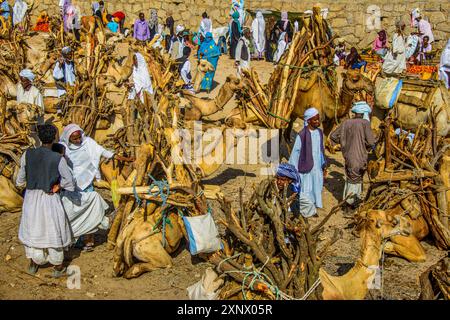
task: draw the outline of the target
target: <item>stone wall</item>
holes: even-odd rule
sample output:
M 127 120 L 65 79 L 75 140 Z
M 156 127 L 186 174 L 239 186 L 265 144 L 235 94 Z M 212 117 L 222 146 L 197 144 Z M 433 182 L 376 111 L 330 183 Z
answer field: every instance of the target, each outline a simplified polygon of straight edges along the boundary
M 375 39 L 376 30 L 369 30 L 366 21 L 368 14 L 369 6 L 375 6 L 380 9 L 381 19 L 381 26 L 387 30 L 390 36 L 394 30 L 394 23 L 397 18 L 402 18 L 407 24 L 407 33 L 411 30 L 409 26 L 409 12 L 414 8 L 419 7 L 432 25 L 437 47 L 442 47 L 450 37 L 450 0 L 430 0 L 426 1 L 408 0 L 325 0 L 319 1 L 321 8 L 329 8 L 328 18 L 334 31 L 339 35 L 344 37 L 347 42 L 360 48 L 368 46 Z M 183 24 L 190 29 L 198 29 L 202 12 L 207 11 L 213 21 L 214 27 L 227 25 L 231 0 L 108 0 L 104 1 L 110 13 L 120 9 L 128 15 L 128 23 L 132 23 L 140 11 L 144 12 L 147 19 L 149 15 L 149 10 L 153 8 L 157 9 L 160 19 L 165 18 L 168 11 L 172 11 L 176 24 Z M 302 12 L 312 8 L 314 4 L 318 3 L 317 0 L 246 0 L 246 9 L 270 9 L 279 11 L 284 10 L 294 12 Z M 58 13 L 58 0 L 35 0 L 40 2 L 38 10 L 46 10 L 52 14 Z M 90 1 L 82 0 L 71 0 L 80 5 L 83 14 L 90 14 Z

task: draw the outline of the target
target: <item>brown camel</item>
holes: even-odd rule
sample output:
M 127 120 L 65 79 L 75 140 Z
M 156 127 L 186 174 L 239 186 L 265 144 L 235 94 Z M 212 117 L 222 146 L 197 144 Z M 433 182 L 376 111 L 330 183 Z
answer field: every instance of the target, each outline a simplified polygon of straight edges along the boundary
M 217 112 L 222 110 L 228 101 L 233 97 L 235 92 L 243 88 L 243 85 L 240 79 L 230 74 L 220 89 L 217 96 L 213 99 L 200 98 L 187 91 L 183 91 L 183 97 L 189 101 L 191 105 L 190 107 L 186 108 L 185 113 L 184 119 L 187 121 L 192 120 L 198 121 L 202 119 L 202 117 L 211 115 Z
M 355 266 L 343 276 L 331 276 L 325 270 L 320 269 L 319 274 L 322 285 L 324 289 L 322 295 L 325 300 L 363 300 L 367 293 L 372 280 L 379 265 L 379 261 L 381 257 L 383 242 L 385 242 L 384 249 L 386 253 L 404 256 L 411 261 L 424 261 L 425 257 L 425 253 L 422 246 L 417 238 L 427 233 L 427 227 L 423 226 L 424 221 L 419 221 L 412 223 L 410 218 L 400 215 L 404 210 L 399 207 L 394 209 L 385 211 L 379 210 L 370 210 L 366 214 L 360 221 L 359 226 L 361 241 L 361 258 L 357 260 Z

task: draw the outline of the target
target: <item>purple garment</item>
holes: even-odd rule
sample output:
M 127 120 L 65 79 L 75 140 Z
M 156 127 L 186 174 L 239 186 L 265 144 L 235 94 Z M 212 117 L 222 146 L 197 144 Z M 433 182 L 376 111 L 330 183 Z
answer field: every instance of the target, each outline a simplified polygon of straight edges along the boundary
M 309 173 L 312 169 L 314 165 L 312 151 L 311 132 L 307 126 L 302 129 L 299 134 L 301 142 L 302 147 L 300 153 L 298 165 L 298 171 L 301 173 Z M 319 130 L 320 136 L 320 147 L 323 155 L 325 156 L 323 141 L 323 134 L 322 129 L 318 128 L 315 130 Z M 326 166 L 325 162 L 324 166 Z M 325 161 L 326 162 L 326 158 Z
M 148 23 L 146 20 L 142 21 L 139 19 L 137 19 L 134 24 L 134 35 L 133 33 L 134 38 L 141 41 L 145 41 L 149 39 L 150 37 L 150 32 Z
M 71 0 L 64 0 L 64 3 L 62 7 L 62 12 L 63 23 L 64 31 L 66 32 L 70 31 L 69 30 L 67 26 L 67 19 L 68 17 L 66 13 L 68 8 L 71 6 Z

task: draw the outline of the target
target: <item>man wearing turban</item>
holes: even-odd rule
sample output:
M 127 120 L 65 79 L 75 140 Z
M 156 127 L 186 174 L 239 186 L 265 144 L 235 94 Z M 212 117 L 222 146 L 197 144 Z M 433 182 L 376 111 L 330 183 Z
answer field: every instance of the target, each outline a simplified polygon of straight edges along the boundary
M 19 74 L 20 81 L 17 85 L 17 97 L 16 99 L 17 103 L 27 103 L 39 106 L 44 112 L 44 108 L 43 97 L 41 93 L 37 87 L 33 85 L 33 80 L 34 82 L 35 77 L 34 73 L 29 69 L 23 69 Z
M 300 176 L 295 166 L 289 163 L 281 163 L 278 167 L 276 174 L 276 182 L 277 186 L 280 191 L 284 190 L 285 188 L 289 188 L 288 196 L 290 196 L 290 193 L 298 193 L 298 201 L 293 204 L 291 209 L 295 212 L 299 212 L 305 217 L 309 217 L 314 215 L 316 211 L 314 204 L 309 199 L 309 198 L 299 192 L 300 190 Z
M 71 47 L 64 47 L 62 50 L 62 54 L 60 58 L 56 63 L 53 73 L 53 76 L 55 80 L 58 94 L 58 98 L 62 96 L 67 92 L 65 88 L 67 85 L 74 86 L 76 79 L 74 62 L 71 57 Z
M 368 156 L 367 148 L 373 148 L 375 144 L 375 140 L 374 135 L 371 129 L 369 115 L 371 112 L 371 107 L 364 101 L 354 103 L 352 110 L 354 114 L 354 118 L 344 121 L 330 136 L 332 143 L 341 145 L 341 149 L 345 160 L 345 168 L 346 178 L 343 198 L 349 197 L 346 201 L 345 215 L 350 215 L 352 211 L 358 206 L 358 201 L 362 199 L 363 183 L 363 176 L 367 168 Z
M 296 167 L 300 176 L 300 196 L 306 197 L 314 204 L 316 208 L 322 208 L 322 193 L 324 178 L 326 175 L 326 163 L 323 140 L 323 133 L 320 127 L 320 115 L 317 109 L 312 107 L 306 110 L 304 114 L 304 127 L 297 136 L 295 142 L 292 152 L 290 156 L 289 163 Z M 315 208 L 308 213 L 314 215 L 316 212 Z

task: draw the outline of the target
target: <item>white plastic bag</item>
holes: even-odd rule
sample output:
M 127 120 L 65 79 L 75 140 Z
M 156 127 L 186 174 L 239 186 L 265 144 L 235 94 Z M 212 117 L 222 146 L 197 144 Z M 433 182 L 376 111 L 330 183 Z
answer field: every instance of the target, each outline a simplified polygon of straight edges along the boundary
M 191 217 L 184 216 L 183 219 L 186 230 L 188 236 L 189 246 L 189 250 L 192 255 L 196 255 L 200 253 L 208 253 L 223 249 L 223 247 L 219 237 L 218 231 L 212 216 L 209 212 L 208 214 L 199 216 Z
M 199 281 L 187 288 L 188 294 L 190 300 L 217 300 L 219 293 L 218 288 L 224 283 L 223 279 L 219 279 L 217 275 L 212 268 L 207 268 L 205 273 Z
M 376 86 L 375 91 L 375 104 L 377 108 L 384 109 L 389 109 L 393 107 L 396 103 L 399 97 L 402 86 L 402 80 L 392 77 L 388 78 L 382 79 L 380 83 Z

